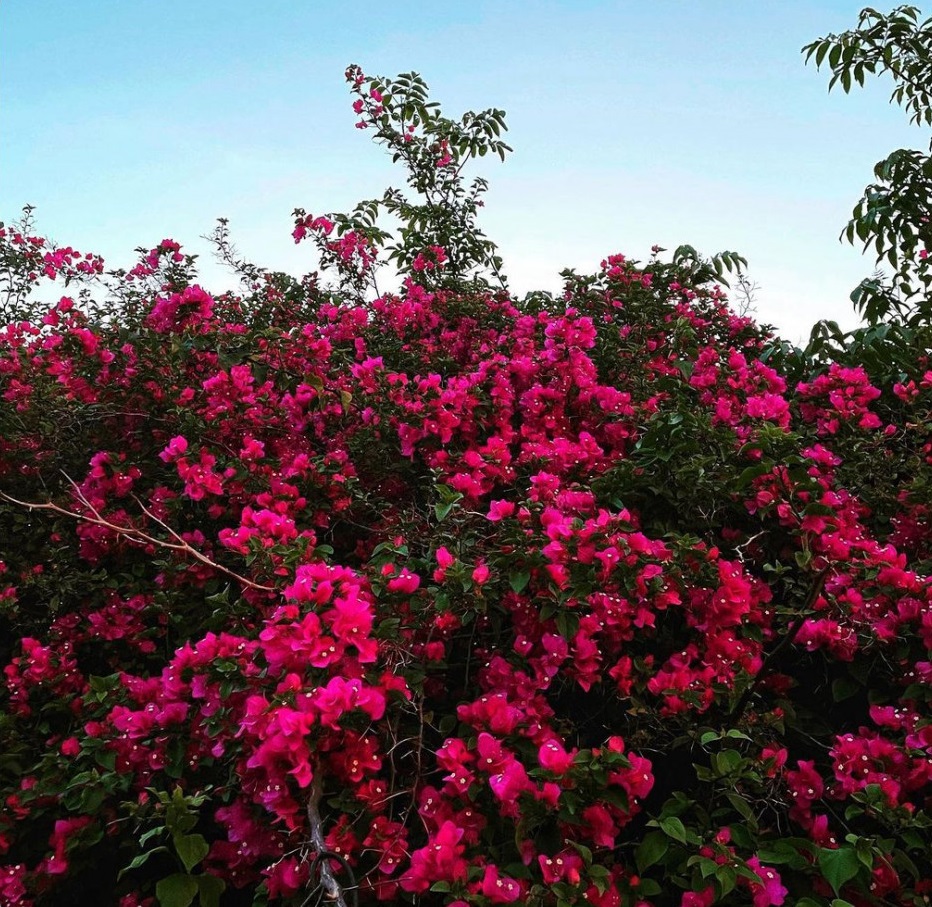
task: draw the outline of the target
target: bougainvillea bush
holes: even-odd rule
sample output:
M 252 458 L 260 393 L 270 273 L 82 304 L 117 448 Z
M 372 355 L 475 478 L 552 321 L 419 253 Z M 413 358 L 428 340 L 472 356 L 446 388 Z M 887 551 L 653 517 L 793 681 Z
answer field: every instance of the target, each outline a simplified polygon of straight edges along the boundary
M 242 291 L 211 295 L 197 283 L 194 260 L 169 239 L 143 252 L 130 272 L 106 272 L 99 258 L 43 241 L 27 223 L 0 229 L 7 320 L 0 349 L 0 790 L 0 905 L 375 904 L 707 907 L 711 905 L 921 905 L 932 892 L 932 720 L 932 596 L 928 480 L 932 458 L 932 366 L 917 352 L 893 381 L 876 381 L 863 365 L 785 357 L 767 332 L 730 311 L 713 263 L 684 248 L 642 266 L 613 254 L 588 278 L 567 271 L 565 293 L 514 299 L 503 286 L 493 246 L 474 227 L 483 182 L 464 189 L 461 165 L 489 150 L 503 152 L 500 111 L 444 120 L 413 76 L 373 81 L 350 69 L 359 120 L 407 166 L 414 200 L 393 189 L 344 218 L 296 212 L 294 239 L 314 241 L 338 278 L 293 278 L 237 261 L 223 226 L 217 244 L 243 277 Z M 400 290 L 375 295 L 371 271 L 388 254 L 401 271 Z M 399 217 L 406 231 L 396 243 L 375 227 L 380 208 Z

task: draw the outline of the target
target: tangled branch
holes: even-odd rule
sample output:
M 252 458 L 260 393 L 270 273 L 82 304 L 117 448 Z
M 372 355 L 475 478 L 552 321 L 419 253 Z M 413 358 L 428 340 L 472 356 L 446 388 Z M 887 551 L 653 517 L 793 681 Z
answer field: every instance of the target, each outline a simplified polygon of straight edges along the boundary
M 238 581 L 245 586 L 259 591 L 274 592 L 276 588 L 257 583 L 225 567 L 203 554 L 183 539 L 181 535 L 156 516 L 140 502 L 138 498 L 134 498 L 144 515 L 162 527 L 169 535 L 173 541 L 168 541 L 155 537 L 134 526 L 126 526 L 114 523 L 104 517 L 90 502 L 72 479 L 66 476 L 79 503 L 89 511 L 90 515 L 69 510 L 52 502 L 37 502 L 23 501 L 0 491 L 0 498 L 28 510 L 47 510 L 83 522 L 102 527 L 121 536 L 131 543 L 142 545 L 151 545 L 183 554 Z

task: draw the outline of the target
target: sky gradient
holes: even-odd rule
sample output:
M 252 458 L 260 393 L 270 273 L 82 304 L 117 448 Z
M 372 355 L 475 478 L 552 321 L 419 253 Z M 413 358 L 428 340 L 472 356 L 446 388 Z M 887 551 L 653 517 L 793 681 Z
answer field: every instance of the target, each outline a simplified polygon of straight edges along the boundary
M 768 3 L 668 0 L 652 2 L 513 2 L 338 4 L 297 0 L 163 0 L 157 4 L 111 0 L 5 0 L 0 6 L 0 220 L 11 221 L 26 203 L 37 205 L 38 230 L 62 244 L 102 253 L 110 266 L 131 266 L 134 248 L 172 237 L 200 255 L 206 287 L 232 286 L 202 238 L 220 217 L 228 217 L 238 250 L 259 264 L 300 274 L 314 267 L 310 245 L 293 245 L 291 210 L 298 205 L 315 214 L 344 210 L 404 179 L 382 150 L 357 130 L 342 72 L 350 62 L 375 75 L 418 70 L 448 116 L 493 106 L 505 109 L 513 153 L 504 165 L 486 158 L 473 169 L 492 184 L 480 225 L 499 246 L 514 293 L 559 289 L 561 268 L 590 272 L 611 252 L 644 260 L 655 243 L 670 249 L 687 242 L 706 254 L 732 249 L 746 256 L 756 292 L 757 317 L 797 342 L 820 317 L 855 325 L 848 295 L 874 263 L 837 239 L 877 162 L 896 147 L 925 148 L 929 136 L 888 103 L 890 85 L 879 80 L 848 95 L 827 92 L 828 75 L 803 64 L 800 46 L 827 33 L 854 27 L 862 4 L 835 0 Z

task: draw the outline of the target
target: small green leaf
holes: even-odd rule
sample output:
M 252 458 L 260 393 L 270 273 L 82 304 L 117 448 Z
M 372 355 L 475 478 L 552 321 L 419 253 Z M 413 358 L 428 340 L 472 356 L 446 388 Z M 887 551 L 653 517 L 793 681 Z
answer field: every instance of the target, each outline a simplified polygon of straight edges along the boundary
M 747 822 L 756 824 L 753 811 L 745 799 L 739 793 L 731 792 L 727 792 L 726 797 L 732 806 Z
M 168 852 L 168 848 L 164 846 L 160 846 L 141 854 L 137 855 L 127 866 L 120 870 L 118 875 L 118 879 L 122 878 L 124 874 L 143 865 L 153 855 L 162 852 Z
M 687 843 L 687 835 L 685 827 L 682 821 L 676 817 L 671 816 L 659 819 L 660 828 L 670 837 L 682 843 Z
M 160 880 L 156 885 L 156 895 L 161 907 L 188 907 L 193 901 L 199 890 L 198 881 L 192 876 L 185 873 L 177 873 Z
M 530 578 L 530 574 L 527 570 L 510 574 L 509 581 L 510 586 L 514 592 L 520 594 L 528 585 Z
M 712 760 L 713 767 L 719 776 L 726 776 L 732 773 L 743 761 L 741 754 L 734 750 L 725 750 L 720 753 L 713 755 Z
M 438 522 L 442 522 L 453 508 L 454 504 L 450 503 L 441 504 L 439 503 L 434 505 L 434 511 Z
M 857 856 L 861 863 L 869 870 L 873 870 L 874 854 L 871 843 L 868 839 L 860 838 L 855 845 Z
M 208 855 L 209 846 L 203 836 L 199 834 L 191 835 L 184 835 L 176 834 L 173 839 L 175 848 L 187 871 L 189 871 Z
M 826 881 L 828 881 L 836 895 L 840 892 L 841 888 L 858 874 L 860 865 L 856 852 L 853 847 L 846 847 L 833 850 L 823 848 L 819 850 L 818 858 L 819 866 Z
M 216 876 L 207 874 L 203 874 L 196 877 L 199 893 L 199 898 L 201 907 L 219 907 L 220 898 L 226 887 L 224 880 Z
M 722 899 L 735 888 L 737 879 L 737 874 L 731 866 L 723 865 L 718 868 L 715 873 L 715 877 L 721 888 L 719 895 Z
M 152 837 L 159 835 L 165 830 L 165 827 L 160 825 L 144 833 L 139 839 L 138 843 L 140 847 L 144 847 Z
M 646 835 L 637 849 L 635 855 L 635 862 L 639 873 L 643 873 L 646 869 L 660 861 L 668 850 L 669 844 L 666 835 L 661 832 L 655 831 Z

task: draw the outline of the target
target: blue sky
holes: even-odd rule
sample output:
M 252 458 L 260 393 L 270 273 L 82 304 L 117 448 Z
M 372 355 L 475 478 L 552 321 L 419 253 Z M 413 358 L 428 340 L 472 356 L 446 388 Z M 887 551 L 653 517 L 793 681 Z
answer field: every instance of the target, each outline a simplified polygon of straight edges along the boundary
M 850 95 L 826 92 L 828 76 L 803 65 L 800 46 L 826 33 L 855 26 L 861 2 L 748 2 L 708 0 L 521 2 L 490 0 L 445 4 L 414 2 L 337 4 L 302 0 L 162 0 L 157 4 L 118 0 L 5 0 L 0 6 L 0 219 L 10 221 L 25 203 L 36 204 L 40 230 L 58 242 L 102 253 L 113 267 L 132 264 L 134 248 L 171 237 L 202 256 L 204 284 L 216 288 L 231 285 L 200 237 L 227 216 L 239 251 L 258 263 L 299 274 L 313 267 L 310 247 L 293 245 L 291 211 L 298 205 L 315 214 L 344 209 L 402 179 L 383 152 L 356 128 L 342 72 L 353 61 L 375 75 L 419 71 L 448 115 L 493 106 L 506 109 L 513 154 L 504 165 L 485 159 L 476 171 L 492 183 L 481 226 L 499 245 L 514 292 L 559 288 L 562 267 L 594 272 L 605 255 L 618 252 L 644 260 L 655 242 L 669 249 L 686 242 L 707 253 L 734 249 L 749 258 L 749 277 L 758 284 L 757 316 L 798 341 L 820 317 L 854 325 L 848 294 L 873 264 L 837 239 L 876 162 L 896 147 L 926 147 L 929 136 L 888 103 L 888 84 L 878 82 Z

